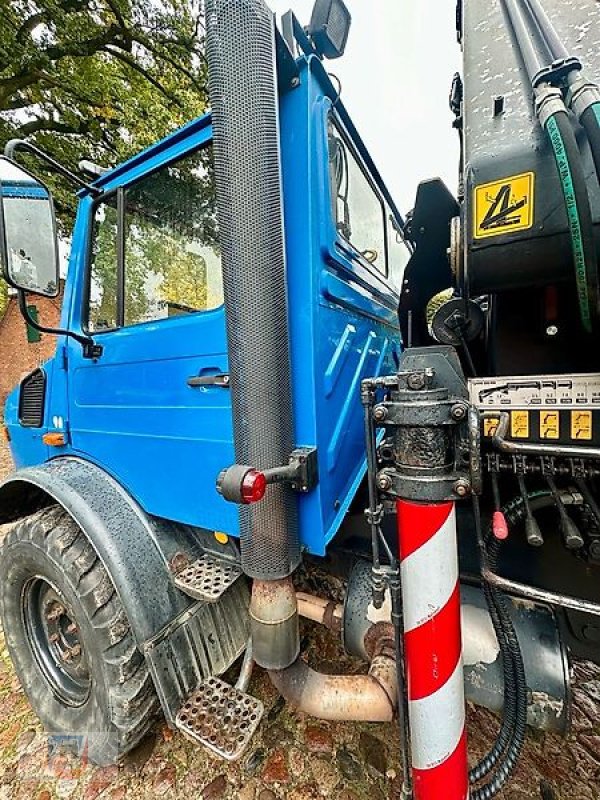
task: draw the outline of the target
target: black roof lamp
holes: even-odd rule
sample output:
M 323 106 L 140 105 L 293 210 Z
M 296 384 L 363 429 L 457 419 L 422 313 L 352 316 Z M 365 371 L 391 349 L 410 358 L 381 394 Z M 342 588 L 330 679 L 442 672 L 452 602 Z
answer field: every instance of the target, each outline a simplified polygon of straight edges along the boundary
M 310 23 L 306 31 L 319 55 L 328 59 L 340 58 L 344 52 L 348 38 L 352 17 L 343 0 L 316 0 L 313 10 Z

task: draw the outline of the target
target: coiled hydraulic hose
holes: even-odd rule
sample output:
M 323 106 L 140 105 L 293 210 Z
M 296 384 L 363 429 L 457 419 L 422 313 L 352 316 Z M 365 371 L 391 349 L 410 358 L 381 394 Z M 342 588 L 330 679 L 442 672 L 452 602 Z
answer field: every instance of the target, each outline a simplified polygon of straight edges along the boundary
M 527 721 L 527 683 L 521 650 L 509 612 L 505 596 L 496 589 L 492 589 L 491 593 L 503 630 L 506 648 L 508 652 L 513 672 L 514 690 L 514 698 L 511 719 L 514 720 L 512 734 L 500 759 L 499 755 L 493 776 L 488 784 L 472 793 L 473 800 L 491 800 L 506 784 L 516 768 L 525 742 Z M 500 543 L 494 539 L 490 551 L 490 562 L 495 565 Z
M 505 680 L 505 715 L 500 733 L 492 749 L 470 773 L 470 783 L 475 783 L 495 768 L 494 775 L 488 784 L 474 791 L 471 796 L 472 800 L 491 800 L 502 788 L 514 770 L 525 740 L 527 712 L 527 691 L 525 671 L 519 646 L 503 593 L 489 586 L 483 585 L 495 631 L 501 647 Z M 527 506 L 536 511 L 556 505 L 552 492 L 545 490 L 540 490 L 527 495 L 527 502 L 519 495 L 502 509 L 509 526 L 513 527 L 527 517 Z M 478 542 L 482 555 L 486 554 L 491 571 L 496 571 L 501 542 L 493 536 L 491 526 L 484 541 L 482 537 L 478 502 L 474 502 L 474 508 Z M 572 498 L 572 493 L 567 493 L 566 497 Z M 501 764 L 496 766 L 504 754 Z
M 598 269 L 591 208 L 581 157 L 572 125 L 565 107 L 551 114 L 546 121 L 544 126 L 553 150 L 565 202 L 572 248 L 577 292 L 582 325 L 587 332 L 592 332 L 598 317 Z
M 495 767 L 513 736 L 516 714 L 516 690 L 512 658 L 506 657 L 507 643 L 494 597 L 494 591 L 488 584 L 484 582 L 484 595 L 498 642 L 501 643 L 501 653 L 503 669 L 504 697 L 504 712 L 500 732 L 492 748 L 472 769 L 469 776 L 471 784 L 477 783 L 484 779 Z
M 486 584 L 484 590 L 493 625 L 501 649 L 505 687 L 505 714 L 499 735 L 492 749 L 471 771 L 469 777 L 470 783 L 474 784 L 493 771 L 490 781 L 472 792 L 472 800 L 489 800 L 496 796 L 509 779 L 517 764 L 525 741 L 527 713 L 527 691 L 525 671 L 521 651 L 505 600 L 501 592 Z M 481 519 L 478 499 L 474 496 L 473 500 L 477 537 L 483 564 L 486 555 L 491 564 L 496 565 L 499 548 L 499 542 L 489 535 L 487 539 L 492 542 L 488 555 L 481 529 Z

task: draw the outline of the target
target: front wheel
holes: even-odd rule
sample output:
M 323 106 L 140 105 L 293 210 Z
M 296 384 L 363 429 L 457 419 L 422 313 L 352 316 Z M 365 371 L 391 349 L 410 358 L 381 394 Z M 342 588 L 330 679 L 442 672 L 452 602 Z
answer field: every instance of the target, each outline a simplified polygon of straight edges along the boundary
M 148 730 L 158 710 L 158 701 L 144 658 L 137 648 L 126 616 L 111 580 L 89 540 L 69 515 L 60 507 L 52 506 L 22 520 L 7 535 L 0 550 L 0 612 L 8 649 L 21 684 L 32 706 L 48 732 L 60 736 L 63 742 L 80 752 L 86 751 L 91 762 L 103 765 L 115 762 L 138 742 Z

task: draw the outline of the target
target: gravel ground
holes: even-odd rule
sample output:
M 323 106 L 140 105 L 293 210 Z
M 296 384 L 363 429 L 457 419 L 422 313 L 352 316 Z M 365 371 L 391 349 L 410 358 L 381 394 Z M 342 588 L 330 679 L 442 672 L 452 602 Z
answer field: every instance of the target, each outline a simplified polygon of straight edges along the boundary
M 7 445 L 3 437 L 0 437 L 0 479 L 4 478 L 9 473 L 12 471 L 13 467 L 12 459 Z M 1 424 L 1 417 L 0 422 Z
M 152 733 L 119 767 L 97 769 L 74 757 L 63 755 L 49 757 L 48 741 L 27 702 L 16 678 L 0 631 L 0 800 L 50 800 L 56 798 L 123 800 L 147 800 L 160 797 L 211 800 L 234 798 L 241 800 L 315 800 L 329 796 L 341 800 L 397 800 L 400 796 L 397 736 L 393 725 L 324 724 L 285 707 L 263 672 L 256 670 L 249 690 L 262 699 L 268 712 L 245 757 L 233 766 L 214 758 L 161 723 Z M 576 665 L 575 689 L 574 734 L 567 740 L 530 731 L 524 757 L 509 787 L 498 797 L 508 800 L 540 797 L 544 800 L 600 800 L 600 669 L 586 664 Z M 360 666 L 346 658 L 325 630 L 306 625 L 303 632 L 309 662 L 324 671 L 356 670 Z M 481 709 L 468 709 L 469 752 L 473 761 L 483 754 L 492 741 L 498 726 L 497 717 Z M 0 477 L 11 469 L 10 458 L 3 443 L 0 447 Z

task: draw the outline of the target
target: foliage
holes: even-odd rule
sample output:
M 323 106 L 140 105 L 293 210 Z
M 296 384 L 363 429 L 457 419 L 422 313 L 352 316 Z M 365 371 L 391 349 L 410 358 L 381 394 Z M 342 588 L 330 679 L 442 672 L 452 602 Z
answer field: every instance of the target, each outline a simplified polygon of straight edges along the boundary
M 217 227 L 214 176 L 210 149 L 206 148 L 141 180 L 126 192 L 124 197 L 125 219 L 124 244 L 125 274 L 125 324 L 133 324 L 152 319 L 216 307 L 222 303 L 222 288 L 220 278 L 220 251 Z M 96 329 L 115 327 L 117 323 L 117 245 L 118 229 L 115 200 L 110 200 L 98 208 L 96 217 L 92 274 L 91 321 Z
M 58 160 L 74 168 L 83 157 L 109 167 L 123 160 L 202 112 L 206 104 L 206 72 L 201 52 L 203 30 L 200 0 L 3 0 L 0 21 L 0 146 L 13 137 L 31 139 Z M 73 190 L 52 176 L 48 179 L 56 199 L 63 226 L 70 226 L 74 204 Z

